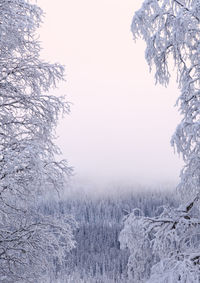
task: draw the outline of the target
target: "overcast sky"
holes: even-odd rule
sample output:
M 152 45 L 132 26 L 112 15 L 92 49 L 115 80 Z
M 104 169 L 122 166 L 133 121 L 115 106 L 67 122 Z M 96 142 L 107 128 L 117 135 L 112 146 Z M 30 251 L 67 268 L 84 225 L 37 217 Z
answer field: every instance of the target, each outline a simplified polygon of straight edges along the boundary
M 42 57 L 52 62 L 59 62 L 65 65 L 67 82 L 61 85 L 58 92 L 62 94 L 67 94 L 68 98 L 73 104 L 71 110 L 71 115 L 60 121 L 58 129 L 58 143 L 63 151 L 63 155 L 75 169 L 76 178 L 98 184 L 116 183 L 145 184 L 177 183 L 181 164 L 180 158 L 174 154 L 173 149 L 170 145 L 170 139 L 180 118 L 177 110 L 174 106 L 179 93 L 174 82 L 167 88 L 154 85 L 153 74 L 149 74 L 148 66 L 144 58 L 145 45 L 142 41 L 134 43 L 130 29 L 133 14 L 141 6 L 142 0 L 59 0 L 55 1 L 43 0 L 38 0 L 38 5 L 42 7 L 46 14 L 43 26 L 40 32 L 43 48 Z

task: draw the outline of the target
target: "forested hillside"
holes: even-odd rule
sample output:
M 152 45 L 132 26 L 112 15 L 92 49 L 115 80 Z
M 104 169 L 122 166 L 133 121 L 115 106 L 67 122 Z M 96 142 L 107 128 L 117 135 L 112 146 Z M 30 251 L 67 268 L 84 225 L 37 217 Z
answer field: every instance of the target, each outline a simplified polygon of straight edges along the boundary
M 135 207 L 140 208 L 145 212 L 145 215 L 154 216 L 158 211 L 160 206 L 167 203 L 173 205 L 177 204 L 174 198 L 170 193 L 154 192 L 127 193 L 122 195 L 93 197 L 89 195 L 72 196 L 58 201 L 52 200 L 42 201 L 41 208 L 45 214 L 72 214 L 78 222 L 79 227 L 75 232 L 75 238 L 77 242 L 76 248 L 66 255 L 65 267 L 57 266 L 58 277 L 62 277 L 62 282 L 73 282 L 74 279 L 79 281 L 83 278 L 83 282 L 112 282 L 127 282 L 127 265 L 129 254 L 129 250 L 120 250 L 120 244 L 118 240 L 119 234 L 123 226 L 123 219 L 127 213 L 132 211 Z M 67 281 L 70 277 L 72 278 L 71 281 Z

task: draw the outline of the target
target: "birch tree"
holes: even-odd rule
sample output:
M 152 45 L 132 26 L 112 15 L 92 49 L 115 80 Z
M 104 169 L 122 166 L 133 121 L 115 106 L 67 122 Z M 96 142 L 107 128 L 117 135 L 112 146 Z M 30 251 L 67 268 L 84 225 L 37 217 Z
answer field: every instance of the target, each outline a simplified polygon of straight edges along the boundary
M 71 169 L 65 161 L 58 161 L 56 155 L 61 153 L 53 141 L 56 124 L 59 116 L 69 112 L 69 105 L 63 99 L 48 93 L 52 87 L 55 87 L 58 81 L 63 79 L 64 67 L 58 64 L 50 64 L 43 61 L 40 57 L 41 48 L 36 32 L 42 21 L 43 13 L 38 6 L 26 0 L 0 0 L 0 282 L 40 282 L 38 278 L 45 273 L 48 269 L 53 268 L 53 259 L 64 258 L 64 249 L 68 250 L 74 246 L 72 233 L 74 222 L 69 216 L 64 219 L 45 217 L 39 214 L 36 209 L 38 197 L 43 195 L 48 191 L 58 191 L 63 188 L 65 181 L 65 176 L 71 174 Z
M 199 207 L 200 181 L 200 2 L 197 0 L 145 0 L 140 10 L 136 12 L 132 22 L 132 30 L 134 39 L 141 37 L 146 43 L 146 51 L 145 55 L 150 69 L 155 71 L 155 79 L 157 83 L 167 86 L 171 75 L 170 66 L 173 61 L 177 74 L 177 81 L 180 91 L 180 95 L 177 100 L 182 119 L 173 136 L 171 142 L 175 149 L 182 157 L 185 163 L 180 175 L 180 182 L 177 189 L 181 199 L 182 205 L 178 208 L 163 208 L 163 212 L 159 217 L 150 219 L 143 217 L 139 217 L 144 237 L 138 241 L 150 240 L 150 245 L 154 254 L 157 258 L 150 270 L 150 282 L 199 282 L 200 278 L 200 265 L 199 226 L 200 222 Z M 125 227 L 121 235 L 121 241 L 130 247 L 130 236 L 124 231 L 134 225 L 135 217 L 130 215 L 125 222 Z

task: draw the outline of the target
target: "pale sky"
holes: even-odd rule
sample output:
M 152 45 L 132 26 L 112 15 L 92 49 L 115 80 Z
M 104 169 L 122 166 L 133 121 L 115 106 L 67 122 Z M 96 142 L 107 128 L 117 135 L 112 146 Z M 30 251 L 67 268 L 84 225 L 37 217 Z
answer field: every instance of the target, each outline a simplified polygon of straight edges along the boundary
M 148 66 L 144 58 L 145 45 L 141 40 L 134 43 L 130 29 L 131 22 L 134 12 L 141 6 L 142 0 L 59 0 L 55 1 L 43 0 L 38 0 L 38 5 L 42 7 L 46 14 L 42 28 L 40 32 L 43 50 L 42 57 L 51 62 L 58 62 L 65 65 L 67 82 L 61 84 L 58 94 L 67 94 L 68 99 L 73 103 L 70 116 L 60 121 L 58 129 L 59 138 L 57 142 L 63 151 L 63 155 L 75 169 L 76 178 L 98 184 L 118 183 L 145 184 L 177 183 L 181 166 L 181 161 L 170 145 L 170 140 L 180 118 L 177 109 L 174 105 L 179 94 L 175 82 L 166 88 L 154 84 L 153 74 L 149 74 Z

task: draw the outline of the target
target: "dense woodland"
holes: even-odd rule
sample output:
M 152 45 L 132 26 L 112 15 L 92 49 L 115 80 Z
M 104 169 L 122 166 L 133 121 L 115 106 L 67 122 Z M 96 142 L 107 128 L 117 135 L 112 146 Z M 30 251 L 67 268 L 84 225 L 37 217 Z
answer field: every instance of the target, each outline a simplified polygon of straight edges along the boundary
M 124 250 L 120 249 L 119 234 L 123 227 L 123 221 L 127 213 L 131 212 L 134 208 L 139 208 L 144 211 L 146 216 L 155 216 L 159 211 L 159 207 L 167 203 L 176 207 L 176 201 L 171 192 L 145 191 L 143 192 L 131 192 L 118 195 L 93 197 L 94 196 L 84 194 L 74 195 L 58 201 L 50 199 L 41 202 L 40 208 L 44 214 L 55 214 L 61 217 L 65 214 L 72 214 L 78 223 L 78 227 L 75 233 L 75 239 L 77 243 L 75 248 L 66 254 L 65 266 L 57 266 L 57 277 L 62 278 L 61 282 L 74 282 L 73 280 L 88 282 L 117 282 L 128 282 L 127 271 L 127 266 L 129 255 L 128 249 Z

